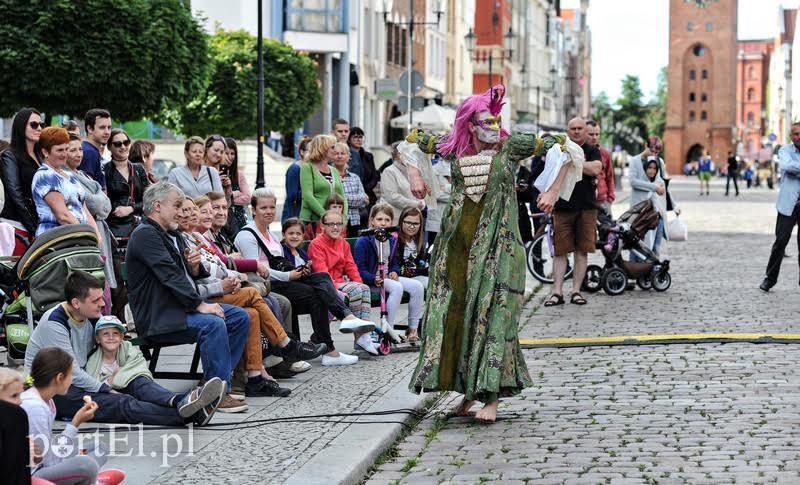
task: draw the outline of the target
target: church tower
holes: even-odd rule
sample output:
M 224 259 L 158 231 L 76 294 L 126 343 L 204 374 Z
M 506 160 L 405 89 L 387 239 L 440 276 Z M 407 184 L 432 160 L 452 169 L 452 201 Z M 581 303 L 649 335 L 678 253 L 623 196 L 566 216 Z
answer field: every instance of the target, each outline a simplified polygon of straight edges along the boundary
M 664 139 L 665 150 L 664 157 L 670 173 L 675 174 L 681 173 L 683 165 L 690 160 L 695 160 L 705 153 L 710 154 L 717 166 L 725 162 L 729 151 L 733 151 L 736 113 L 737 23 L 737 0 L 670 0 L 670 16 L 667 115 Z

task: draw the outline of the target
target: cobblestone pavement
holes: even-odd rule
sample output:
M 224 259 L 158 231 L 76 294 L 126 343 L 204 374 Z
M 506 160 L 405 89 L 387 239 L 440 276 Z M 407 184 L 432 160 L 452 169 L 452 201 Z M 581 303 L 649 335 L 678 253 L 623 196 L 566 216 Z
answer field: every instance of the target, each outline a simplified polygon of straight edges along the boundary
M 470 418 L 446 417 L 461 399 L 448 393 L 414 432 L 398 445 L 396 453 L 365 480 L 367 484 L 420 483 L 800 483 L 800 379 L 793 372 L 800 362 L 795 344 L 716 344 L 535 349 L 523 351 L 535 384 L 517 397 L 503 400 L 496 425 L 474 424 Z M 588 306 L 567 305 L 554 309 L 537 307 L 548 288 L 543 289 L 526 308 L 522 337 L 584 336 L 698 332 L 800 332 L 796 248 L 790 245 L 779 284 L 767 295 L 758 290 L 772 241 L 775 191 L 753 190 L 726 199 L 718 180 L 712 187 L 712 196 L 697 197 L 695 179 L 676 179 L 673 187 L 690 228 L 690 241 L 672 244 L 668 251 L 673 264 L 673 285 L 665 294 L 635 290 L 613 298 L 600 293 L 588 296 Z M 616 215 L 628 207 L 615 207 Z

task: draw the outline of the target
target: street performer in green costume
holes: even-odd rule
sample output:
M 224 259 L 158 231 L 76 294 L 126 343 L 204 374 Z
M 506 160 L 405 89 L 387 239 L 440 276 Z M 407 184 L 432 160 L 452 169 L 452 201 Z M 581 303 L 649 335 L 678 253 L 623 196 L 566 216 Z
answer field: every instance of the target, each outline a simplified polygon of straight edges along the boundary
M 427 153 L 436 153 L 451 160 L 452 193 L 449 203 L 442 213 L 441 231 L 437 237 L 431 263 L 426 305 L 422 325 L 422 343 L 419 361 L 411 380 L 410 389 L 415 392 L 444 390 L 460 392 L 466 396 L 456 414 L 466 415 L 478 400 L 486 404 L 475 416 L 478 421 L 495 422 L 499 398 L 514 395 L 532 384 L 518 341 L 518 328 L 525 285 L 525 257 L 518 225 L 518 207 L 514 185 L 519 161 L 532 155 L 545 153 L 556 144 L 566 153 L 566 138 L 562 135 L 546 135 L 537 141 L 535 134 L 510 134 L 500 126 L 500 115 L 505 89 L 503 85 L 496 85 L 485 93 L 467 98 L 458 109 L 453 131 L 440 139 L 428 133 L 412 132 L 400 151 L 409 154 L 409 141 Z M 568 171 L 565 163 L 551 185 L 539 198 L 539 208 L 551 212 Z M 420 157 L 404 156 L 407 164 L 420 170 L 408 170 L 415 196 L 422 198 L 425 193 Z

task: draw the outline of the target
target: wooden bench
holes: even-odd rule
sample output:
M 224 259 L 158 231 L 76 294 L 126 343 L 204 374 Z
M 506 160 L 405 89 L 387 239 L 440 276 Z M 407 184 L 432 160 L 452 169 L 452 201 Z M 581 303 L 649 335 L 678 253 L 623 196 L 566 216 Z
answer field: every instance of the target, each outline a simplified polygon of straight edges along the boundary
M 200 346 L 195 344 L 195 347 L 189 371 L 188 372 L 160 371 L 157 370 L 157 365 L 160 354 L 161 348 L 190 344 L 185 342 L 179 343 L 152 342 L 145 338 L 141 337 L 136 337 L 130 340 L 131 344 L 139 347 L 149 364 L 148 366 L 150 371 L 155 378 L 166 379 L 191 380 L 197 380 L 201 379 L 203 375 L 198 370 L 200 359 Z

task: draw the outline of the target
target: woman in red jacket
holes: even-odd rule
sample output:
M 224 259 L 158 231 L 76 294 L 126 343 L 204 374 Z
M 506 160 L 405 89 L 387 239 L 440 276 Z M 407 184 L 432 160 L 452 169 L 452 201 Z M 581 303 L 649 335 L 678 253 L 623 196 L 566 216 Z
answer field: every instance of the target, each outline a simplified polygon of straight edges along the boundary
M 344 225 L 342 214 L 335 210 L 327 210 L 321 218 L 323 233 L 317 236 L 310 244 L 308 250 L 309 257 L 312 262 L 313 271 L 328 273 L 334 284 L 339 290 L 347 295 L 350 309 L 357 318 L 369 321 L 371 316 L 371 298 L 369 286 L 365 285 L 362 280 L 357 266 L 353 258 L 349 244 L 342 236 Z M 363 350 L 378 356 L 378 348 L 370 333 L 356 334 L 355 350 Z

